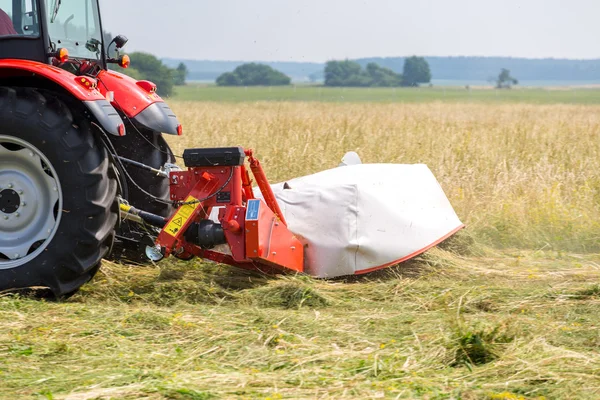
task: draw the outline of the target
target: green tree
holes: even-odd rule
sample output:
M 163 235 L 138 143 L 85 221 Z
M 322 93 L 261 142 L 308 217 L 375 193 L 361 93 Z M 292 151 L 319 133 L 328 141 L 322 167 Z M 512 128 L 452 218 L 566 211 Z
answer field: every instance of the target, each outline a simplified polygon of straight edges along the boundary
M 431 74 L 429 65 L 426 60 L 422 57 L 412 56 L 413 57 L 406 58 L 404 62 L 403 73 L 403 86 L 417 86 L 421 83 L 429 83 L 431 80 Z
M 324 82 L 325 86 L 369 86 L 369 76 L 364 72 L 359 64 L 355 62 L 347 60 L 341 61 L 337 61 L 333 60 L 326 63 L 324 74 L 325 78 Z
M 241 82 L 238 76 L 235 74 L 231 72 L 227 72 L 222 74 L 216 79 L 216 84 L 219 86 L 240 86 Z
M 289 77 L 267 65 L 255 63 L 249 63 L 238 66 L 233 72 L 228 72 L 221 75 L 216 79 L 216 84 L 220 86 L 256 86 L 260 85 L 265 86 L 270 86 L 289 85 L 291 81 Z
M 515 85 L 518 84 L 518 80 L 514 78 L 510 75 L 510 70 L 503 68 L 502 68 L 500 73 L 496 81 L 496 87 L 500 89 L 510 89 L 513 84 Z
M 390 69 L 382 67 L 375 63 L 369 63 L 366 67 L 366 71 L 370 79 L 370 86 L 383 87 L 394 87 L 402 85 L 402 75 L 396 73 Z
M 368 63 L 364 71 L 359 64 L 350 60 L 338 61 L 327 61 L 324 72 L 325 80 L 325 86 L 365 87 L 370 86 L 387 87 L 400 86 L 402 82 L 402 76 L 396 73 L 390 69 L 381 67 L 375 63 Z
M 173 77 L 174 85 L 181 86 L 185 85 L 188 72 L 188 70 L 185 64 L 184 63 L 180 63 L 177 67 L 173 72 Z
M 129 54 L 131 59 L 131 68 L 118 70 L 138 80 L 147 80 L 157 84 L 157 93 L 162 96 L 170 96 L 173 91 L 173 70 L 164 65 L 158 58 L 151 54 L 142 52 L 136 52 Z

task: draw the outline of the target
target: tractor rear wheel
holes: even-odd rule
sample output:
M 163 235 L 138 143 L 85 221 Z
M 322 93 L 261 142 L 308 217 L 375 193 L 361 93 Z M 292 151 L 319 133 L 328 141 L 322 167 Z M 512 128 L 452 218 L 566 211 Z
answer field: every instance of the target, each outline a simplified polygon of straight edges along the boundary
M 95 137 L 87 120 L 75 117 L 65 103 L 50 93 L 28 88 L 0 88 L 0 291 L 36 287 L 49 288 L 56 297 L 71 294 L 95 275 L 102 259 L 112 246 L 119 209 L 116 198 L 117 182 L 113 169 L 104 147 Z

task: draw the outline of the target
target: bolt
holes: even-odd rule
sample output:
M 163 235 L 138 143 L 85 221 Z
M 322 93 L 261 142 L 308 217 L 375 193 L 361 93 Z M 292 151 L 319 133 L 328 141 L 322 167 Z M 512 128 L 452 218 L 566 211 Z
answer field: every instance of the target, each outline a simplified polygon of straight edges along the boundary
M 11 184 L 10 182 L 7 186 L 8 188 L 12 188 L 13 186 L 12 182 Z
M 257 250 L 254 250 L 254 253 L 257 253 Z
M 18 193 L 18 194 L 22 195 L 23 194 L 23 190 L 19 190 Z
M 53 191 L 57 191 L 57 187 L 53 187 Z
M 295 250 L 295 246 L 291 246 L 291 250 Z
M 17 253 L 15 253 L 15 258 L 18 258 L 19 256 L 19 254 Z
M 31 151 L 30 150 L 29 154 L 32 158 L 34 155 L 35 154 Z
M 26 202 L 21 202 L 21 206 L 25 207 L 26 206 Z
M 49 229 L 48 228 L 47 233 L 51 233 L 52 231 L 53 230 Z
M 5 215 L 3 218 L 5 219 L 3 220 L 8 220 L 9 217 Z
M 19 212 L 15 212 L 15 217 L 19 217 L 20 215 L 20 213 Z
M 277 254 L 274 250 L 274 252 L 272 252 L 272 255 L 275 256 Z

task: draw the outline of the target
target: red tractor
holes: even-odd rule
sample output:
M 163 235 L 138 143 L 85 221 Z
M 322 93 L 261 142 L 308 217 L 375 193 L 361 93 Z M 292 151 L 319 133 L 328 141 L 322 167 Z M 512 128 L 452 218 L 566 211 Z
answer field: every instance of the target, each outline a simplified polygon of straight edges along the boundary
M 112 63 L 127 68 L 129 57 L 118 53 L 128 39 L 120 35 L 105 43 L 98 0 L 0 0 L 0 290 L 34 287 L 48 287 L 55 296 L 69 295 L 92 278 L 99 268 L 101 260 L 112 251 L 113 257 L 158 259 L 171 254 L 183 259 L 199 256 L 240 266 L 283 267 L 286 262 L 278 260 L 290 251 L 293 270 L 302 270 L 302 247 L 281 221 L 274 198 L 267 193 L 264 200 L 254 199 L 244 161 L 249 155 L 258 183 L 270 193 L 259 163 L 241 148 L 199 149 L 189 152 L 185 160 L 189 170 L 183 171 L 174 166 L 174 156 L 161 134 L 182 135 L 182 127 L 175 115 L 156 93 L 156 85 L 148 81 L 138 81 L 108 68 Z M 231 249 L 227 254 L 214 253 L 209 249 L 220 244 L 229 244 Z M 253 204 L 249 213 L 252 228 L 244 229 L 247 203 Z M 278 243 L 269 244 L 274 233 L 285 242 L 285 249 L 278 249 Z M 218 222 L 209 219 L 210 209 L 220 206 Z M 264 245 L 269 254 L 262 254 Z
M 253 152 L 239 147 L 185 150 L 182 157 L 186 171 L 174 165 L 175 157 L 161 134 L 181 135 L 182 127 L 174 114 L 157 94 L 153 82 L 136 80 L 107 68 L 111 63 L 127 68 L 130 58 L 118 53 L 128 40 L 120 34 L 107 43 L 103 36 L 98 0 L 0 0 L 0 291 L 34 287 L 48 288 L 55 296 L 67 296 L 92 278 L 99 268 L 103 256 L 140 261 L 157 261 L 168 255 L 185 260 L 198 257 L 243 268 L 272 272 L 305 272 L 315 276 L 326 277 L 366 273 L 414 257 L 463 227 L 432 173 L 424 165 L 360 165 L 360 160 L 342 162 L 344 166 L 274 186 L 276 196 Z M 290 230 L 277 201 L 284 203 Z

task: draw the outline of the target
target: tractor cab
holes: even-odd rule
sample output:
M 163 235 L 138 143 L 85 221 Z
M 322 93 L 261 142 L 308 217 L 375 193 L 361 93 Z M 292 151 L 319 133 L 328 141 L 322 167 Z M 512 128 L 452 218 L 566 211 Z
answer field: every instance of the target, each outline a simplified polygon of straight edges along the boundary
M 118 57 L 118 51 L 128 40 L 123 36 L 118 36 L 107 45 L 104 40 L 98 0 L 0 0 L 0 59 L 23 59 L 59 66 L 77 75 L 84 74 L 96 75 L 101 69 L 106 69 L 107 63 L 118 63 L 124 66 L 128 63 L 128 57 Z M 108 56 L 109 46 L 117 56 L 113 58 Z

